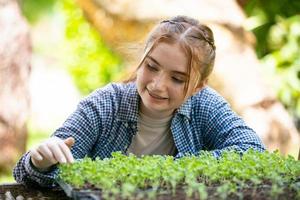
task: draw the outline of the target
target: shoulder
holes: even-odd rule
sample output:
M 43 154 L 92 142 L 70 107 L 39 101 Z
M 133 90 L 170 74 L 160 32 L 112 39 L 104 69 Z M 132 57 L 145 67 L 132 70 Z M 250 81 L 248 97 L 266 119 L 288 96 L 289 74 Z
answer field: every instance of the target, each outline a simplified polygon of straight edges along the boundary
M 201 101 L 201 104 L 208 105 L 219 104 L 221 102 L 227 103 L 227 102 L 217 91 L 212 88 L 208 86 L 205 86 L 203 89 L 193 96 L 193 102 L 197 102 Z
M 202 90 L 193 96 L 192 97 L 192 107 L 195 114 L 201 116 L 211 117 L 217 115 L 221 113 L 227 113 L 232 111 L 230 104 L 215 90 L 209 86 L 205 86 Z
M 130 96 L 132 91 L 134 91 L 135 87 L 135 83 L 110 83 L 105 86 L 100 88 L 99 88 L 93 92 L 83 99 L 80 103 L 81 106 L 85 107 L 90 106 L 97 107 L 101 106 L 102 107 L 115 107 L 129 95 Z
M 101 88 L 99 88 L 93 92 L 85 98 L 83 99 L 86 101 L 90 100 L 92 101 L 107 100 L 111 100 L 115 99 L 122 98 L 122 96 L 128 93 L 134 88 L 135 88 L 135 84 L 131 83 L 110 83 L 105 86 Z M 114 99 L 111 99 L 112 98 Z

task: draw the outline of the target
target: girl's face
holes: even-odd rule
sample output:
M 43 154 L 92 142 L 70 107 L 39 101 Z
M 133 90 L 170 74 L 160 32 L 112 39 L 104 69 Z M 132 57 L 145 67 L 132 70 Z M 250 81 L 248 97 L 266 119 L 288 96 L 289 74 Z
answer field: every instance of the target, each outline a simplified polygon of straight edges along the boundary
M 191 75 L 187 92 L 185 96 L 184 89 L 185 84 L 188 79 L 187 69 L 188 61 L 186 54 L 183 51 L 178 44 L 171 44 L 162 42 L 157 45 L 146 57 L 143 63 L 137 71 L 137 80 L 136 78 L 138 92 L 141 98 L 141 111 L 148 116 L 158 118 L 169 116 L 178 108 L 193 94 L 201 89 L 201 87 L 195 88 L 195 72 L 191 71 Z

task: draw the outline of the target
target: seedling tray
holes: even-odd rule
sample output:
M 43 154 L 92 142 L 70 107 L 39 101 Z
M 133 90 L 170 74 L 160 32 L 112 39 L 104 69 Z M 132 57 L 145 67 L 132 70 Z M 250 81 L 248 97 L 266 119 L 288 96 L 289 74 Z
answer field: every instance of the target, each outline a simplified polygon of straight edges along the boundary
M 262 185 L 256 188 L 252 187 L 244 187 L 243 189 L 239 188 L 239 194 L 234 194 L 236 193 L 231 194 L 224 198 L 225 199 L 235 200 L 242 199 L 269 200 L 274 199 L 268 195 L 271 189 L 271 185 Z M 101 194 L 101 190 L 93 189 L 81 189 L 75 188 L 68 184 L 60 180 L 59 179 L 58 183 L 62 189 L 63 189 L 67 196 L 75 200 L 102 200 Z M 178 187 L 175 194 L 172 194 L 172 192 L 163 191 L 159 192 L 155 199 L 160 200 L 169 200 L 190 199 L 190 200 L 197 199 L 202 199 L 197 196 L 193 196 L 188 198 L 184 192 L 183 188 Z M 216 192 L 218 187 L 216 186 L 208 186 L 207 189 L 208 195 L 207 200 L 216 200 L 221 198 Z M 292 199 L 296 197 L 287 189 L 286 192 L 277 197 L 279 199 Z M 140 192 L 148 192 L 153 189 L 149 189 L 147 190 L 138 190 L 136 194 Z M 122 200 L 124 198 L 118 197 L 116 199 Z M 242 197 L 238 196 L 242 194 Z
M 92 160 L 88 157 L 71 165 L 67 164 L 59 166 L 60 172 L 58 177 L 60 178 L 59 184 L 66 193 L 68 197 L 75 199 L 109 199 L 110 197 L 118 200 L 125 199 L 154 199 L 163 200 L 170 199 L 174 200 L 187 199 L 199 199 L 199 197 L 209 200 L 222 199 L 257 199 L 261 200 L 282 199 L 300 199 L 300 167 L 299 162 L 290 157 L 286 158 L 282 157 L 277 153 L 248 151 L 241 157 L 239 153 L 231 152 L 225 152 L 219 160 L 213 157 L 209 154 L 202 154 L 198 156 L 187 156 L 176 160 L 172 157 L 152 156 L 146 156 L 139 158 L 132 155 L 127 156 L 118 152 L 112 153 L 112 158 Z
M 66 183 L 61 180 L 57 180 L 57 182 L 62 189 L 63 189 L 67 196 L 75 200 L 101 200 L 101 192 L 100 190 L 80 189 L 72 187 L 71 185 Z

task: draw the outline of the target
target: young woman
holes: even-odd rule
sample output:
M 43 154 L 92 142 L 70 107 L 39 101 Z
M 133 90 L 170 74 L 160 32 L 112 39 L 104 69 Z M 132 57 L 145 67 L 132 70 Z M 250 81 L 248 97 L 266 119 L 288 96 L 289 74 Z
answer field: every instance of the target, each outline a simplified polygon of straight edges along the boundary
M 117 151 L 139 155 L 172 155 L 177 158 L 187 154 L 196 154 L 204 150 L 210 150 L 214 156 L 219 157 L 224 150 L 232 149 L 242 153 L 250 148 L 260 151 L 265 149 L 262 143 L 254 131 L 246 125 L 244 121 L 232 111 L 228 103 L 215 91 L 206 85 L 207 79 L 213 68 L 215 57 L 215 46 L 212 32 L 207 26 L 200 24 L 197 20 L 183 16 L 178 16 L 171 19 L 160 22 L 150 34 L 146 42 L 144 55 L 133 77 L 127 83 L 112 83 L 97 90 L 81 101 L 76 110 L 65 122 L 62 127 L 56 130 L 52 137 L 26 153 L 20 160 L 14 170 L 14 175 L 17 182 L 28 184 L 37 184 L 50 187 L 55 185 L 54 179 L 57 173 L 56 163 L 70 163 L 85 156 L 103 158 L 110 157 L 112 152 Z

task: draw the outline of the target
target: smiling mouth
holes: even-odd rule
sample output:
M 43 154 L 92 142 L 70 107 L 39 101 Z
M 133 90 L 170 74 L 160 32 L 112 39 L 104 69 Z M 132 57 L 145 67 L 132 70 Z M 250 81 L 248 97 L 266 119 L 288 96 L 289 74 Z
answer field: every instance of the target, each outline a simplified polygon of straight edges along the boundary
M 156 99 L 163 100 L 165 100 L 169 98 L 162 97 L 153 93 L 151 93 L 147 88 L 148 94 L 152 97 Z

